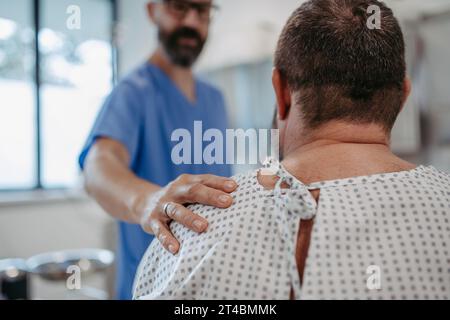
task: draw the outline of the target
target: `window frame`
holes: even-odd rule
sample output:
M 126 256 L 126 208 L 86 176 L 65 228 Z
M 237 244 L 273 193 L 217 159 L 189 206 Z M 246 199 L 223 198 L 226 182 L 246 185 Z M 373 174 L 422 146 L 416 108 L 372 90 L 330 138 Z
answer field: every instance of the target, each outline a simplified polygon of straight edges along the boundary
M 32 192 L 49 190 L 50 191 L 67 191 L 73 189 L 72 187 L 44 187 L 43 183 L 42 162 L 42 114 L 41 91 L 42 82 L 41 79 L 41 56 L 39 44 L 39 34 L 42 24 L 42 0 L 29 0 L 32 2 L 31 18 L 34 35 L 33 43 L 34 57 L 34 66 L 32 82 L 34 86 L 35 124 L 35 146 L 36 144 L 34 164 L 35 180 L 33 187 L 27 188 L 0 188 L 0 193 Z M 118 0 L 102 0 L 109 3 L 111 7 L 111 23 L 110 38 L 112 62 L 112 81 L 113 85 L 117 83 L 118 73 L 118 50 L 116 42 L 116 33 L 119 22 L 118 11 Z

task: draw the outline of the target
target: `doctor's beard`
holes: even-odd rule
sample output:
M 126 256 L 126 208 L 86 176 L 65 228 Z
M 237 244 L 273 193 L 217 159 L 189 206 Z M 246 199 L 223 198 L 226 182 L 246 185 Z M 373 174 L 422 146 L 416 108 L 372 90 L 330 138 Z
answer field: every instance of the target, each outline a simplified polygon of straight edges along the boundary
M 186 27 L 182 27 L 170 33 L 167 33 L 160 29 L 158 35 L 160 41 L 163 47 L 173 64 L 186 68 L 191 67 L 197 59 L 203 49 L 206 39 L 202 39 L 201 35 L 194 29 Z

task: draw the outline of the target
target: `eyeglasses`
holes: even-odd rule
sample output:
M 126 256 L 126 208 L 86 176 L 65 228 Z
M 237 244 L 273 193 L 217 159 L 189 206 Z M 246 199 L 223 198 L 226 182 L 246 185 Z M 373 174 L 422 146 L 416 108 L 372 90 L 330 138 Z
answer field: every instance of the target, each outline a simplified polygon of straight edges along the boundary
M 218 11 L 219 7 L 211 3 L 203 3 L 193 2 L 182 0 L 157 0 L 156 3 L 162 3 L 166 5 L 171 13 L 178 19 L 181 20 L 185 18 L 188 13 L 191 9 L 196 11 L 201 21 L 209 21 L 212 19 L 215 12 Z

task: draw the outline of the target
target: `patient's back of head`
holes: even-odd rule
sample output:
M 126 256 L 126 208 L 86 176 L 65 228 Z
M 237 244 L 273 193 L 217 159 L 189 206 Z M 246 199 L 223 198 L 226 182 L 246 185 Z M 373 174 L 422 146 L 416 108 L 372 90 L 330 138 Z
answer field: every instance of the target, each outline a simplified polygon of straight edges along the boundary
M 299 108 L 304 127 L 311 129 L 317 128 L 331 120 L 339 120 L 359 124 L 378 124 L 387 132 L 391 130 L 404 102 L 405 58 L 405 46 L 401 29 L 391 10 L 383 3 L 376 0 L 313 0 L 305 3 L 292 14 L 280 36 L 275 57 L 275 66 L 286 79 L 294 98 L 293 104 Z M 373 4 L 379 9 L 381 19 L 377 25 L 370 25 L 373 14 L 369 9 Z

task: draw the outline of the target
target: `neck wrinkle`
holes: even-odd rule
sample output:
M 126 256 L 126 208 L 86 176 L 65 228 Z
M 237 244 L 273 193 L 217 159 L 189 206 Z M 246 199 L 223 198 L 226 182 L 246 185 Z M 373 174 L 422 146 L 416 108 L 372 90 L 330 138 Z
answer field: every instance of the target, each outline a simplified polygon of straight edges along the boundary
M 382 127 L 376 124 L 355 124 L 343 121 L 332 121 L 314 129 L 299 128 L 299 126 L 292 126 L 293 130 L 287 134 L 284 153 L 286 157 L 293 153 L 310 151 L 309 150 L 332 145 L 341 146 L 349 145 L 384 146 L 389 149 L 390 147 L 390 134 L 385 131 Z

